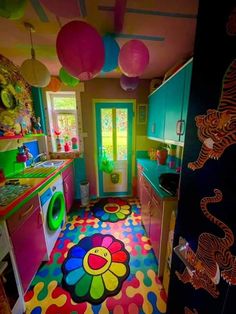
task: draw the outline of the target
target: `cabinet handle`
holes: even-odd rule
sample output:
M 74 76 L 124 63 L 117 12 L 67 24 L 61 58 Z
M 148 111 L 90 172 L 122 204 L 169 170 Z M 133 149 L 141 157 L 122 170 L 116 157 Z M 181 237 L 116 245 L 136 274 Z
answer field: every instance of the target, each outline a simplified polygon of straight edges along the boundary
M 20 215 L 20 218 L 22 218 L 29 214 L 33 208 L 34 205 L 32 204 L 25 212 Z
M 155 121 L 152 125 L 151 130 L 152 133 L 155 133 L 156 128 L 156 124 Z
M 41 210 L 40 211 L 38 215 L 38 225 L 40 228 L 43 224 L 43 216 Z
M 179 135 L 183 135 L 184 133 L 184 128 L 185 120 L 178 120 L 176 124 L 176 134 Z
M 68 185 L 69 184 L 65 183 L 65 192 L 68 192 Z

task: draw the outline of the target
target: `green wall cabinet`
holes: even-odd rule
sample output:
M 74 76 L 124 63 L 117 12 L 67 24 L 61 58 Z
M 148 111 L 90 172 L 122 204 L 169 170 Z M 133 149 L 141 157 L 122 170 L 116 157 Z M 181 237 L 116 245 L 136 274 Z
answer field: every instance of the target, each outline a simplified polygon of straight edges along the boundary
M 149 106 L 147 136 L 152 139 L 161 140 L 168 142 L 180 143 L 184 141 L 185 130 L 187 113 L 189 96 L 192 65 L 192 61 L 190 61 L 169 79 L 154 92 L 149 97 Z

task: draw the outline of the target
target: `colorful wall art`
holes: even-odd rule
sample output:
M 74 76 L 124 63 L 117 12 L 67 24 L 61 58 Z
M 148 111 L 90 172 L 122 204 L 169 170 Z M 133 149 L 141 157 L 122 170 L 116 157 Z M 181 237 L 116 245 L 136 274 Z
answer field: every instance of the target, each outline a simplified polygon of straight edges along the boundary
M 31 133 L 32 123 L 32 119 L 35 119 L 34 114 L 33 107 L 33 103 L 30 86 L 26 82 L 21 75 L 18 67 L 5 57 L 0 54 L 0 136 L 8 136 L 23 135 Z

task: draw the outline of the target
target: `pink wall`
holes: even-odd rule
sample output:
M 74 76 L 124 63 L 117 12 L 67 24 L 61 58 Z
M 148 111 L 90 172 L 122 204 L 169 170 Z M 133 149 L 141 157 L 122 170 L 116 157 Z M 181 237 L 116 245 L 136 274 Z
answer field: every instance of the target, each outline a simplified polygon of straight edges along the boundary
M 89 183 L 90 183 L 90 195 L 97 195 L 96 176 L 95 170 L 96 162 L 95 158 L 96 154 L 94 150 L 95 146 L 95 140 L 96 140 L 94 136 L 95 132 L 95 120 L 93 104 L 93 99 L 135 99 L 137 104 L 141 103 L 146 104 L 148 103 L 149 88 L 150 80 L 140 80 L 139 86 L 137 90 L 133 92 L 126 92 L 122 90 L 120 86 L 119 79 L 94 79 L 90 81 L 84 82 L 84 87 L 85 91 L 81 95 L 83 123 L 83 130 L 89 136 L 84 138 L 84 150 L 86 166 L 86 171 Z M 146 131 L 146 125 L 142 125 L 137 131 L 137 135 L 145 135 Z

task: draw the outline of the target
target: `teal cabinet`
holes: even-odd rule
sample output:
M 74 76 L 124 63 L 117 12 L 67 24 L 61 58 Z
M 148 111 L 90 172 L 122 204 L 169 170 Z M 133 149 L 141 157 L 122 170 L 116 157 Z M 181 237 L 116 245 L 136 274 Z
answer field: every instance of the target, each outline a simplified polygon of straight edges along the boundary
M 181 69 L 164 83 L 154 92 L 149 97 L 149 109 L 148 118 L 147 137 L 158 140 L 159 139 L 167 142 L 182 143 L 184 142 L 185 131 L 187 114 L 189 97 L 192 66 L 192 61 L 190 61 Z
M 159 89 L 154 92 L 149 96 L 148 113 L 148 118 L 147 135 L 149 138 L 158 139 L 164 139 L 165 116 L 165 108 L 164 104 L 165 100 L 165 90 L 162 85 Z

